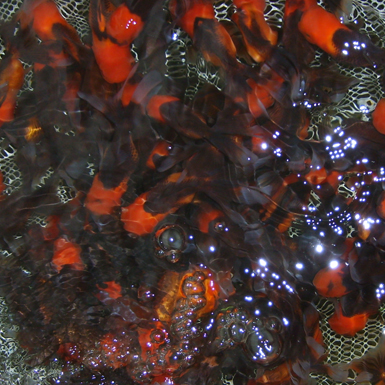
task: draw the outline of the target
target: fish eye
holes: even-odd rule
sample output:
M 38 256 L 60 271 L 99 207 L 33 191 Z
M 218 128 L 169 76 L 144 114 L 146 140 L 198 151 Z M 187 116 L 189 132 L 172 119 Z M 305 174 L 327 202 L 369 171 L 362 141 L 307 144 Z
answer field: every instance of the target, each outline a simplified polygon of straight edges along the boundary
M 282 324 L 280 320 L 276 317 L 269 317 L 265 322 L 265 326 L 267 330 L 275 332 L 280 332 L 282 328 Z
M 214 230 L 217 232 L 224 232 L 229 230 L 226 227 L 226 223 L 223 221 L 219 221 L 214 224 Z
M 183 230 L 178 226 L 169 226 L 160 230 L 160 232 L 157 237 L 157 242 L 161 248 L 165 251 L 175 250 L 176 251 L 182 251 L 185 247 L 185 239 Z

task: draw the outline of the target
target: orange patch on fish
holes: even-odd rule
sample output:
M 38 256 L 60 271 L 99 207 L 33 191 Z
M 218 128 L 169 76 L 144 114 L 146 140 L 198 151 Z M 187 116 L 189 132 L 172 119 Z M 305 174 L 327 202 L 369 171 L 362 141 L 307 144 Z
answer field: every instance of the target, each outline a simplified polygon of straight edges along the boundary
M 333 37 L 337 30 L 343 29 L 350 32 L 350 29 L 341 23 L 337 18 L 337 17 L 327 11 L 318 5 L 314 5 L 304 13 L 298 25 L 300 31 L 310 43 L 314 44 L 332 56 L 336 56 L 340 54 L 333 41 Z
M 215 19 L 215 14 L 214 9 L 211 3 L 196 2 L 185 14 L 179 21 L 180 26 L 188 33 L 192 39 L 194 35 L 194 29 L 195 23 L 197 18 L 210 19 Z
M 152 380 L 151 385 L 174 385 L 173 377 L 168 375 L 158 375 L 160 376 L 155 376 Z
M 138 35 L 143 28 L 144 24 L 140 17 L 134 13 L 131 12 L 125 4 L 120 4 L 112 14 L 106 26 L 106 30 L 108 34 L 116 40 L 119 44 L 123 44 L 127 45 L 132 43 L 132 42 Z
M 327 172 L 325 168 L 323 166 L 322 168 L 313 170 L 306 174 L 305 179 L 310 183 L 314 185 L 322 184 L 322 183 L 326 182 L 327 176 Z
M 250 113 L 256 118 L 261 116 L 265 114 L 267 108 L 271 107 L 274 103 L 274 99 L 266 88 L 261 86 L 256 83 L 251 79 L 247 80 L 248 85 L 252 88 L 251 92 L 247 92 L 247 101 Z
M 145 210 L 144 206 L 147 201 L 148 191 L 138 197 L 130 206 L 124 207 L 122 209 L 121 221 L 124 223 L 124 227 L 126 231 L 141 236 L 152 233 L 157 224 L 168 215 L 176 211 L 179 207 L 192 201 L 194 194 L 188 195 L 175 202 L 174 206 L 170 208 L 165 212 L 161 213 L 152 213 Z M 168 180 L 172 183 L 172 177 L 176 174 L 172 174 Z
M 156 168 L 155 163 L 154 164 L 155 157 L 161 157 L 169 155 L 170 145 L 171 144 L 165 141 L 159 141 L 154 147 L 146 163 L 147 167 L 154 169 Z
M 59 233 L 58 223 L 60 220 L 59 216 L 49 216 L 46 221 L 48 222 L 46 226 L 42 228 L 43 236 L 45 241 L 51 241 L 55 239 L 59 236 L 60 232 Z
M 136 84 L 132 84 L 126 83 L 122 91 L 121 97 L 121 101 L 123 106 L 128 106 L 130 103 L 132 99 L 132 97 L 138 85 Z
M 39 38 L 44 41 L 51 40 L 56 40 L 56 36 L 53 32 L 52 28 L 54 24 L 60 24 L 71 30 L 75 36 L 77 36 L 77 32 L 61 15 L 56 5 L 53 1 L 47 0 L 36 0 L 38 1 L 25 2 L 26 6 L 23 14 L 21 20 L 22 24 L 22 28 L 26 27 L 23 24 L 33 18 L 32 27 Z
M 112 213 L 113 208 L 120 205 L 122 196 L 125 192 L 127 188 L 127 180 L 125 180 L 116 187 L 111 189 L 106 189 L 103 184 L 100 180 L 98 174 L 94 179 L 91 188 L 87 194 L 87 198 L 85 202 L 85 207 L 89 210 L 95 214 L 102 215 L 108 215 Z
M 116 7 L 109 1 L 96 1 L 91 4 L 89 19 L 92 31 L 92 48 L 96 61 L 104 79 L 109 83 L 121 83 L 127 79 L 135 63 L 135 59 L 132 57 L 130 44 L 137 36 L 143 27 L 143 23 L 140 17 L 129 10 L 124 3 Z
M 335 191 L 340 183 L 340 173 L 337 171 L 332 171 L 327 177 L 326 182 L 330 184 Z
M 340 297 L 350 292 L 344 285 L 343 278 L 349 275 L 349 267 L 344 263 L 339 263 L 336 268 L 327 267 L 319 271 L 316 275 L 313 280 L 313 284 L 316 288 L 318 293 L 322 296 L 332 298 Z
M 144 206 L 147 200 L 148 193 L 145 193 L 140 196 L 129 206 L 122 208 L 122 212 L 121 219 L 124 224 L 125 231 L 141 236 L 151 233 L 157 224 L 168 215 L 168 212 L 164 213 L 155 214 L 145 211 Z
M 239 25 L 240 13 L 242 16 L 243 22 L 251 34 L 253 30 L 256 25 L 261 35 L 261 39 L 268 41 L 271 45 L 276 45 L 278 33 L 271 29 L 264 16 L 265 5 L 265 0 L 236 0 L 232 3 L 238 8 L 237 12 L 233 14 L 232 19 Z M 256 44 L 250 44 L 241 27 L 240 28 L 243 36 L 247 51 L 252 58 L 257 62 L 261 62 L 265 60 L 266 56 Z
M 381 133 L 381 134 L 385 134 L 385 98 L 381 98 L 383 99 L 380 99 L 372 115 L 373 123 L 373 124 L 377 131 Z
M 98 289 L 108 294 L 110 298 L 115 299 L 122 297 L 121 289 L 122 291 L 122 289 L 120 285 L 114 281 L 108 281 L 103 283 L 108 286 L 105 288 L 98 285 L 97 284 Z
M 302 140 L 306 140 L 309 136 L 309 131 L 310 121 L 309 117 L 306 117 L 306 119 L 304 119 L 303 124 L 298 127 L 296 131 L 296 134 L 298 138 Z
M 58 238 L 54 243 L 54 255 L 51 262 L 55 265 L 56 269 L 60 272 L 65 265 L 71 265 L 76 270 L 84 270 L 84 265 L 80 256 L 81 250 L 80 246 L 76 244 L 66 240 L 65 238 Z
M 179 101 L 179 98 L 173 96 L 163 95 L 157 95 L 152 97 L 147 105 L 146 110 L 148 115 L 153 118 L 163 123 L 165 123 L 165 119 L 163 117 L 160 111 L 161 106 L 166 103 L 177 101 Z
M 351 317 L 346 317 L 342 314 L 342 310 L 340 305 L 338 304 L 332 317 L 328 321 L 331 328 L 338 334 L 350 337 L 352 337 L 358 332 L 362 330 L 365 326 L 369 317 L 369 313 L 357 314 Z
M 198 225 L 199 231 L 200 231 L 207 234 L 209 231 L 209 226 L 212 221 L 224 215 L 221 211 L 214 209 L 208 209 L 206 212 L 206 210 L 201 212 L 198 219 Z
M 63 48 L 66 52 L 62 51 L 58 52 L 49 48 L 49 56 L 54 66 L 64 66 L 69 64 L 70 60 L 66 53 L 70 54 L 74 58 L 78 61 L 81 59 L 79 51 L 80 47 L 84 47 L 76 31 L 61 15 L 54 1 L 48 0 L 34 0 L 32 1 L 25 1 L 18 16 L 22 30 L 27 30 L 31 27 L 34 32 L 42 41 L 48 45 L 55 41 L 61 41 L 63 44 Z
M 139 342 L 141 349 L 141 355 L 144 361 L 148 356 L 152 356 L 157 353 L 158 350 L 161 345 L 166 342 L 169 337 L 168 333 L 161 322 L 155 321 L 153 326 L 151 329 L 147 328 L 146 329 L 138 327 L 138 336 Z
M 59 346 L 57 353 L 57 354 L 64 358 L 66 361 L 73 362 L 79 362 L 81 359 L 81 353 L 79 348 L 80 347 L 75 344 L 71 343 L 64 343 Z
M 24 81 L 24 69 L 22 64 L 17 57 L 12 57 L 8 64 L 0 74 L 0 88 L 4 87 L 6 90 L 5 96 L 0 106 L 0 126 L 5 122 L 9 122 L 13 120 L 14 116 L 14 112 L 16 105 L 16 97 Z
M 127 79 L 135 62 L 135 61 L 131 54 L 129 46 L 121 46 L 114 43 L 108 39 L 99 40 L 93 32 L 93 40 L 92 49 L 94 53 L 96 61 L 104 79 L 110 83 L 120 83 Z

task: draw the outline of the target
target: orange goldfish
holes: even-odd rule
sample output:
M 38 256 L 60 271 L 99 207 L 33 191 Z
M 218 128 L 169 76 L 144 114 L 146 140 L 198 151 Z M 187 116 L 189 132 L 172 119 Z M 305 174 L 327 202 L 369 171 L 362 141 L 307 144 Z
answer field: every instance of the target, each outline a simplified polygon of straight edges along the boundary
M 277 33 L 269 26 L 264 18 L 265 0 L 235 0 L 234 4 L 237 8 L 237 12 L 233 14 L 233 19 L 238 26 L 242 34 L 248 54 L 257 62 L 261 62 L 265 61 L 267 55 L 270 51 L 271 46 L 277 45 Z
M 3 60 L 1 64 L 2 69 L 0 73 L 0 92 L 1 96 L 0 103 L 0 126 L 6 122 L 12 121 L 14 117 L 14 112 L 16 105 L 16 97 L 24 81 L 24 70 L 20 60 L 14 55 Z
M 92 31 L 92 49 L 97 63 L 104 79 L 110 83 L 120 83 L 127 79 L 135 63 L 135 61 L 130 50 L 130 45 L 140 32 L 143 27 L 143 22 L 139 16 L 131 12 L 125 4 L 116 7 L 109 1 L 92 0 L 90 6 L 90 13 L 89 20 Z
M 373 66 L 385 64 L 385 51 L 376 46 L 365 36 L 352 30 L 340 22 L 336 16 L 318 5 L 316 0 L 306 0 L 302 1 L 294 0 L 287 0 L 285 6 L 285 23 L 289 25 L 288 19 L 295 18 L 298 22 L 298 29 L 306 39 L 309 42 L 316 45 L 327 53 L 340 61 L 350 63 L 357 66 Z

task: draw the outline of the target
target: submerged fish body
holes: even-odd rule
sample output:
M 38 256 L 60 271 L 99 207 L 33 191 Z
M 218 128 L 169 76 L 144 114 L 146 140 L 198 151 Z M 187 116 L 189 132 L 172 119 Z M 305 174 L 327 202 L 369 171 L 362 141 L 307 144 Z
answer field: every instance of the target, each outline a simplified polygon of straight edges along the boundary
M 126 80 L 132 69 L 135 62 L 130 50 L 130 45 L 140 32 L 143 25 L 141 17 L 130 11 L 127 5 L 123 3 L 116 7 L 112 1 L 99 1 L 97 0 L 90 3 L 90 9 L 89 20 L 92 31 L 92 49 L 100 70 L 104 79 L 110 83 L 121 83 Z
M 356 95 L 363 72 L 379 80 L 384 62 L 384 49 L 343 23 L 334 14 L 350 12 L 348 2 L 327 1 L 330 12 L 311 0 L 286 0 L 281 23 L 273 25 L 267 16 L 271 3 L 260 0 L 233 0 L 223 16 L 219 3 L 210 0 L 158 1 L 91 0 L 88 11 L 88 33 L 81 37 L 63 14 L 63 6 L 50 0 L 26 0 L 10 21 L 1 21 L 0 30 L 6 52 L 0 67 L 0 288 L 17 328 L 17 342 L 28 351 L 28 363 L 33 366 L 59 361 L 63 371 L 54 383 L 118 383 L 145 385 L 213 385 L 304 384 L 326 375 L 331 383 L 348 381 L 349 368 L 357 372 L 356 381 L 383 381 L 383 350 L 380 346 L 345 365 L 334 365 L 326 337 L 353 338 L 361 333 L 383 309 L 385 276 L 385 176 L 383 99 L 376 94 L 377 106 L 356 101 L 358 112 L 344 111 L 345 95 Z M 317 306 L 325 301 L 332 307 L 326 318 Z M 319 61 L 311 64 L 316 48 Z

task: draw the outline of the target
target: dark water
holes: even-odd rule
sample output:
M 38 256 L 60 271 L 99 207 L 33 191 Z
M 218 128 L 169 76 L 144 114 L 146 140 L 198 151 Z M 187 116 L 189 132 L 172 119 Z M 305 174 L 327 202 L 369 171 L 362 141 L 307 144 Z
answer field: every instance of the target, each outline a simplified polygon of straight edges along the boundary
M 94 384 L 211 385 L 383 383 L 385 377 L 383 307 L 385 277 L 384 232 L 385 116 L 382 112 L 385 25 L 382 2 L 325 2 L 326 11 L 314 2 L 270 1 L 261 13 L 258 2 L 162 1 L 47 1 L 3 2 L 0 6 L 2 53 L 0 80 L 0 213 L 0 384 Z

